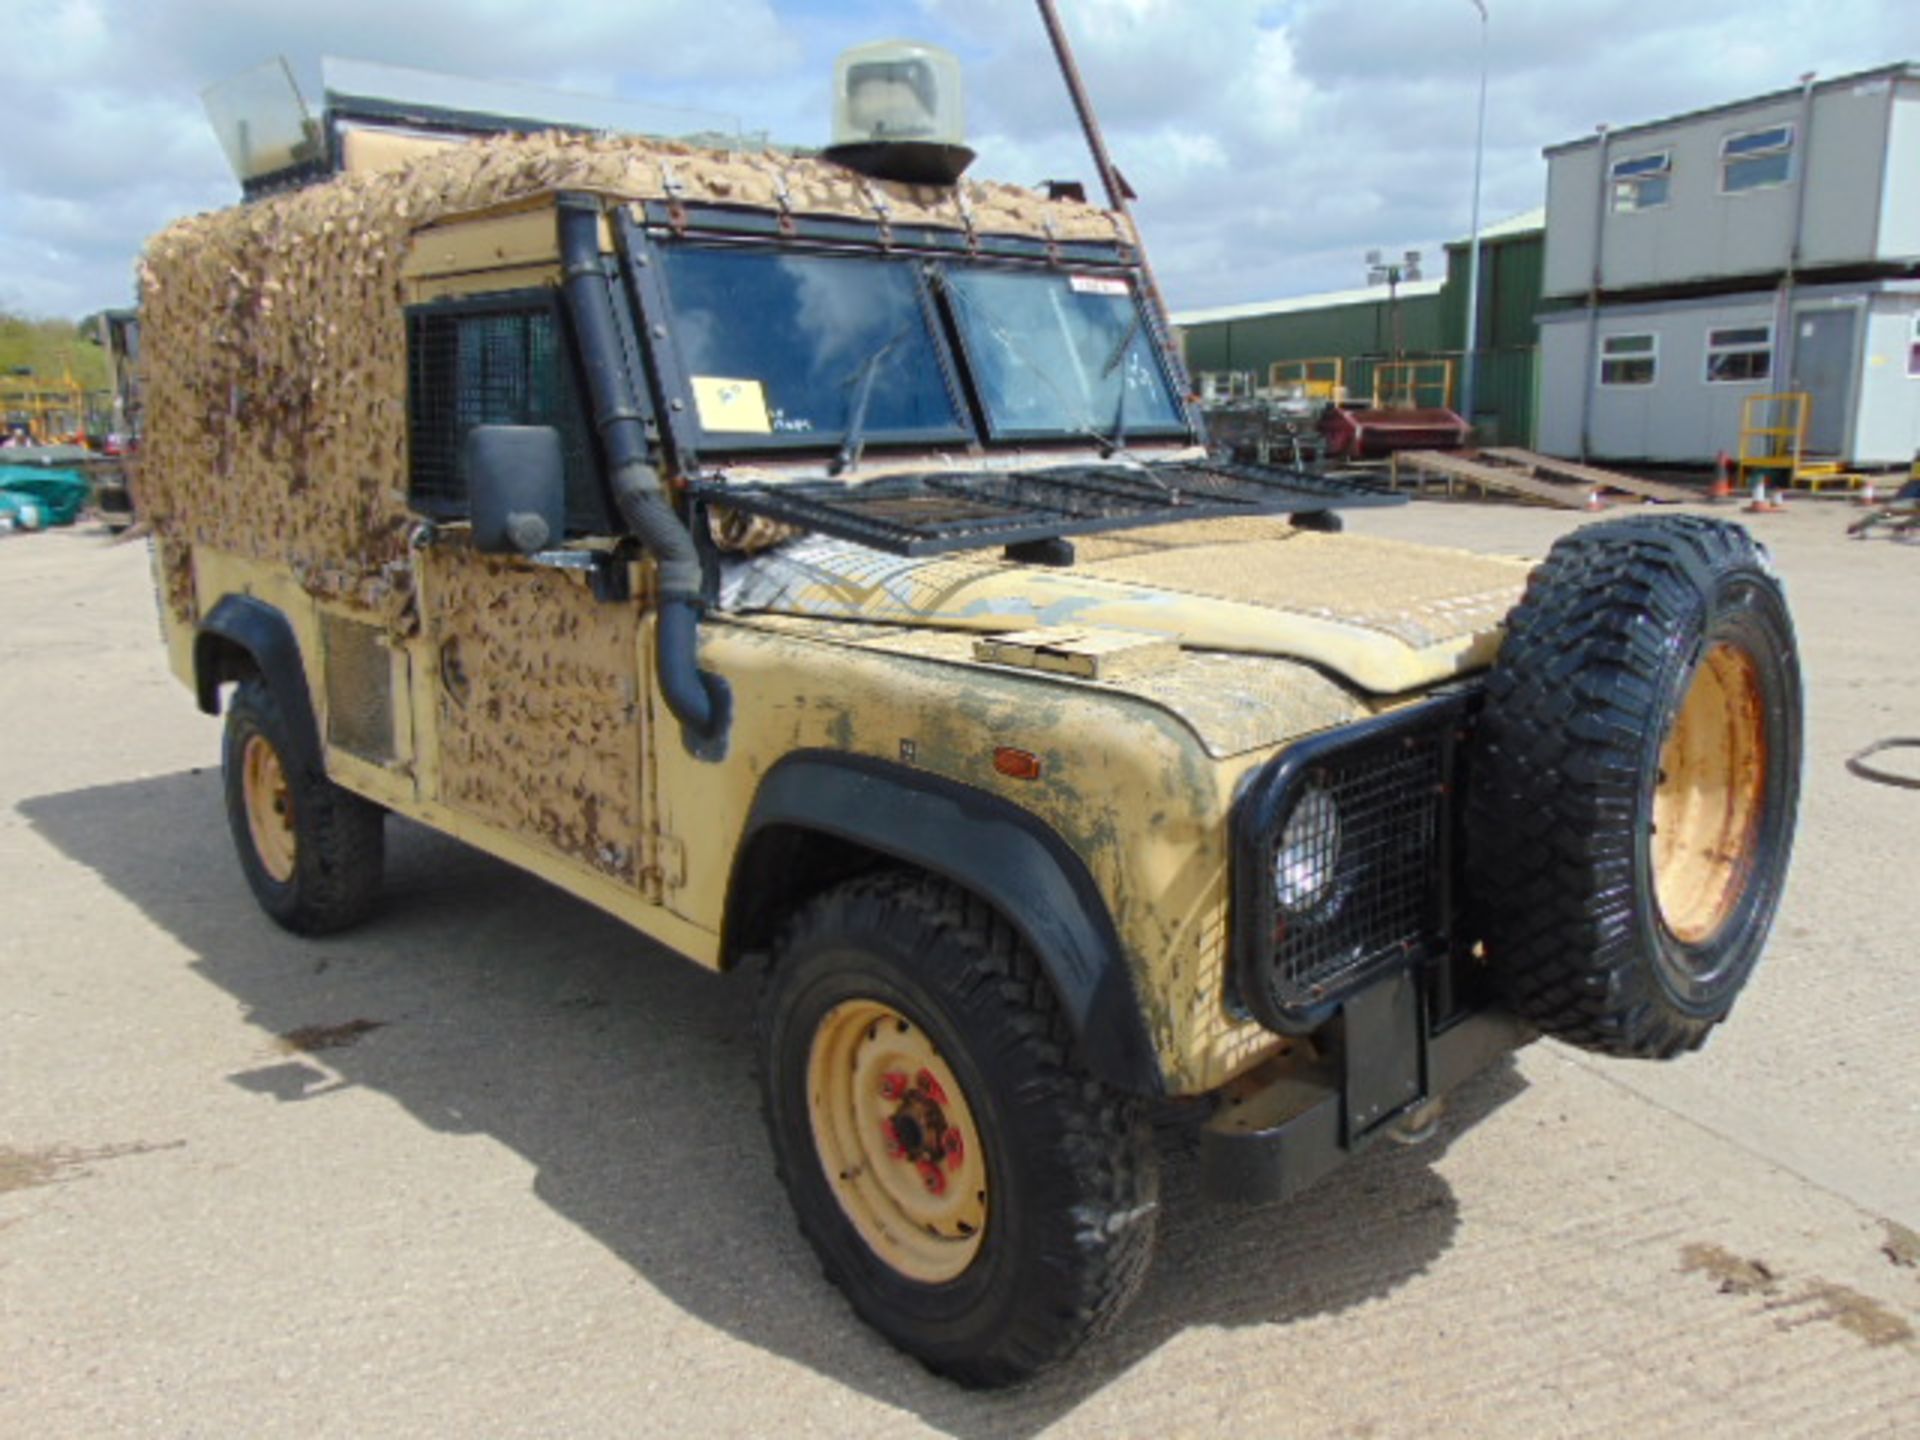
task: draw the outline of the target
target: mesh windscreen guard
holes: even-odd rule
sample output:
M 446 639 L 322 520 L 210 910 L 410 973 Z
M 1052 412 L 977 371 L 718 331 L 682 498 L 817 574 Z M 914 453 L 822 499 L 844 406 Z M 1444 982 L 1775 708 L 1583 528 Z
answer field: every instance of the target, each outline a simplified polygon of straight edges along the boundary
M 1347 994 L 1392 968 L 1444 953 L 1449 902 L 1454 746 L 1463 711 L 1460 703 L 1443 700 L 1306 743 L 1281 756 L 1244 799 L 1236 826 L 1237 975 L 1242 1003 L 1264 1024 L 1290 1033 L 1312 1028 L 1329 1016 Z
M 899 555 L 919 556 L 1177 521 L 1396 505 L 1405 501 L 1370 482 L 1211 460 L 1152 464 L 1057 465 L 1033 470 L 960 470 L 904 474 L 853 484 L 838 481 L 765 483 L 695 482 L 693 492 L 720 505 Z

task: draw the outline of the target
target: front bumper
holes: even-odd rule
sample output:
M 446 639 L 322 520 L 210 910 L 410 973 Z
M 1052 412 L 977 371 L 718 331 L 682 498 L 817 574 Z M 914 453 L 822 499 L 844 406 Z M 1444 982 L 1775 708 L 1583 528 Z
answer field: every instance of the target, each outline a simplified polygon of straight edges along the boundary
M 1401 971 L 1347 999 L 1322 1056 L 1307 1061 L 1294 1052 L 1223 1089 L 1217 1111 L 1200 1132 L 1201 1187 L 1213 1199 L 1269 1203 L 1294 1196 L 1412 1116 L 1419 1115 L 1466 1080 L 1535 1037 L 1536 1032 L 1515 1017 L 1494 1009 L 1468 1011 L 1429 1034 L 1418 975 Z

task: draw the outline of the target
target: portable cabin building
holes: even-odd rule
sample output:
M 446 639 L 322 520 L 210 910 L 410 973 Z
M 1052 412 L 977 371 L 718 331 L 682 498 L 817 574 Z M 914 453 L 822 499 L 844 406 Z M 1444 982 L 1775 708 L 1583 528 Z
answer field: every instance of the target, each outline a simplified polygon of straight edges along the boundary
M 1546 150 L 1549 170 L 1541 346 L 1541 449 L 1610 460 L 1701 464 L 1738 449 L 1744 397 L 1790 391 L 1810 397 L 1806 453 L 1864 465 L 1903 464 L 1920 444 L 1920 333 L 1915 330 L 1920 283 L 1920 67 L 1902 63 L 1654 122 L 1606 131 Z

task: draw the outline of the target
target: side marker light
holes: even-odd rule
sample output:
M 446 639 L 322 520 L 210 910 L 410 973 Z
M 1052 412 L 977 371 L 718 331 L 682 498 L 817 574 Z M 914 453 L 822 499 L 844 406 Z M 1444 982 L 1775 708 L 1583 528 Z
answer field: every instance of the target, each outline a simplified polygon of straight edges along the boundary
M 1010 747 L 1001 747 L 994 750 L 994 768 L 1000 774 L 1010 778 L 1029 781 L 1039 779 L 1043 765 L 1039 757 L 1030 752 Z

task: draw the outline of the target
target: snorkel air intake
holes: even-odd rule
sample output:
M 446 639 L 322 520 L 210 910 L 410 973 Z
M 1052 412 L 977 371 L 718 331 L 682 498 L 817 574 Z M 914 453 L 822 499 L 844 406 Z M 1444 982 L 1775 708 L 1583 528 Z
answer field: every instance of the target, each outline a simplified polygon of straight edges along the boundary
M 697 669 L 698 623 L 703 607 L 700 562 L 690 533 L 672 508 L 650 459 L 644 418 L 620 342 L 612 285 L 600 254 L 601 207 L 595 199 L 562 196 L 558 208 L 564 291 L 587 381 L 594 423 L 601 439 L 612 497 L 628 530 L 657 563 L 659 604 L 656 632 L 656 676 L 667 707 L 681 723 L 688 750 L 701 758 L 718 758 L 730 719 L 730 694 L 723 678 Z

